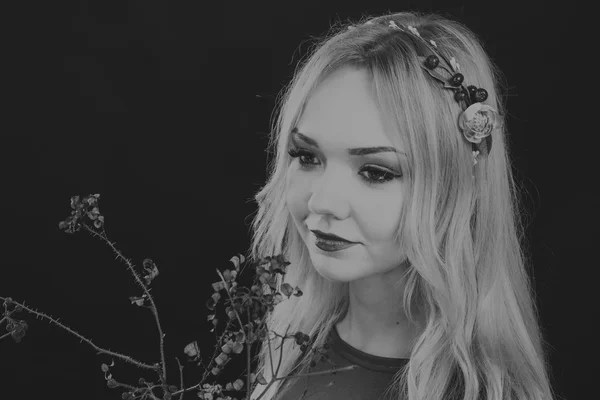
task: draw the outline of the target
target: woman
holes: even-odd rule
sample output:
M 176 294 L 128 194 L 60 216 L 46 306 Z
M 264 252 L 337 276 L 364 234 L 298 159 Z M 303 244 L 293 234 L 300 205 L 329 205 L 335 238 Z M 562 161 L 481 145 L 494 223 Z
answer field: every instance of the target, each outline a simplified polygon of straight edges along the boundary
M 271 334 L 261 347 L 258 370 L 269 383 L 276 376 L 305 375 L 255 387 L 251 399 L 267 399 L 365 399 L 441 400 L 445 399 L 534 400 L 553 399 L 547 361 L 525 254 L 518 242 L 523 230 L 518 212 L 518 196 L 511 172 L 505 131 L 501 76 L 475 35 L 461 24 L 434 14 L 397 13 L 333 30 L 301 65 L 284 95 L 272 142 L 276 155 L 268 182 L 256 196 L 259 208 L 253 224 L 252 259 L 281 253 L 290 263 L 284 281 L 302 290 L 304 295 L 280 302 L 266 320 L 270 331 L 280 334 L 302 331 L 314 339 L 313 348 L 330 345 L 330 361 L 309 365 L 313 358 L 292 340 L 285 340 L 282 353 L 276 351 L 282 340 Z M 322 372 L 352 365 L 356 367 L 332 374 Z

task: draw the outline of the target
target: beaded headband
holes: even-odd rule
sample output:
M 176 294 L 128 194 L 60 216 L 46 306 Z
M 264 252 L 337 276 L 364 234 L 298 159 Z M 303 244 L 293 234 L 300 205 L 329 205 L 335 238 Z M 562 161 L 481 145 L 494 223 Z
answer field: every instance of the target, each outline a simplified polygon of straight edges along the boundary
M 489 154 L 492 144 L 492 131 L 500 126 L 501 122 L 497 111 L 488 105 L 481 104 L 489 97 L 485 89 L 470 85 L 466 87 L 463 85 L 464 77 L 460 72 L 460 67 L 453 56 L 449 60 L 437 51 L 437 44 L 432 40 L 428 41 L 421 37 L 417 29 L 409 25 L 406 30 L 400 27 L 393 21 L 389 21 L 389 27 L 410 34 L 425 44 L 432 54 L 426 57 L 420 56 L 421 66 L 429 75 L 443 84 L 445 88 L 455 91 L 454 98 L 464 108 L 458 120 L 458 126 L 466 140 L 472 144 L 473 165 L 477 165 L 477 156 L 483 151 Z M 445 77 L 437 71 L 444 71 L 450 77 Z M 365 25 L 372 25 L 373 21 L 367 21 Z M 356 28 L 349 25 L 348 30 Z

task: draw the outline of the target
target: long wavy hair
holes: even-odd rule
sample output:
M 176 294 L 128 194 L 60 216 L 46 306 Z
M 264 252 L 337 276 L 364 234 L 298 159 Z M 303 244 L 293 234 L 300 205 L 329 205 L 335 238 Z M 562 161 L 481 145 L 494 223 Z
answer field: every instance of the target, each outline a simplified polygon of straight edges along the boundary
M 550 383 L 548 353 L 542 334 L 530 273 L 531 263 L 525 240 L 521 192 L 511 172 L 505 117 L 505 83 L 501 73 L 486 53 L 479 38 L 461 23 L 437 14 L 402 12 L 371 18 L 364 17 L 349 30 L 347 23 L 338 23 L 314 45 L 278 98 L 278 115 L 268 143 L 275 157 L 268 165 L 268 182 L 254 195 L 259 207 L 252 224 L 252 242 L 247 255 L 255 260 L 281 253 L 290 263 L 284 280 L 278 278 L 277 289 L 284 282 L 301 288 L 304 295 L 283 300 L 267 316 L 268 329 L 281 334 L 301 331 L 315 339 L 314 346 L 323 347 L 330 331 L 348 310 L 348 284 L 326 280 L 313 267 L 306 247 L 286 207 L 286 173 L 292 160 L 286 151 L 291 130 L 300 118 L 309 97 L 316 87 L 333 72 L 343 67 L 361 68 L 369 74 L 379 110 L 397 129 L 389 139 L 407 152 L 409 168 L 405 173 L 407 191 L 397 233 L 410 264 L 406 275 L 403 308 L 412 322 L 411 310 L 425 310 L 426 325 L 412 348 L 408 364 L 397 373 L 385 391 L 392 399 L 435 400 L 454 398 L 464 400 L 546 400 L 555 398 Z M 463 137 L 456 123 L 462 110 L 451 92 L 421 70 L 416 42 L 408 34 L 388 27 L 390 19 L 400 26 L 414 26 L 423 38 L 436 41 L 438 50 L 447 58 L 455 57 L 468 84 L 487 89 L 489 96 L 485 103 L 497 109 L 504 123 L 500 131 L 494 132 L 492 151 L 474 166 L 471 145 Z M 256 373 L 262 372 L 267 382 L 274 378 L 274 367 L 279 366 L 278 377 L 305 371 L 310 359 L 293 340 L 286 340 L 280 353 L 281 339 L 270 332 L 261 345 Z M 297 378 L 276 381 L 261 399 L 279 399 Z M 250 398 L 256 399 L 267 386 L 258 384 Z

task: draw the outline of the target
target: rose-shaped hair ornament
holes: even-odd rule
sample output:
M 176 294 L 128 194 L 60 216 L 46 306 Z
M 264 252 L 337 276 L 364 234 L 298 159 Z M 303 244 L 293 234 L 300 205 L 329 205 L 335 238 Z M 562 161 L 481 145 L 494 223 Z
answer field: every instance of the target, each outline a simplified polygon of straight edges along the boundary
M 488 137 L 499 124 L 499 119 L 497 111 L 490 106 L 479 103 L 475 103 L 468 107 L 459 117 L 459 125 L 465 138 L 472 143 L 479 144 L 484 138 Z

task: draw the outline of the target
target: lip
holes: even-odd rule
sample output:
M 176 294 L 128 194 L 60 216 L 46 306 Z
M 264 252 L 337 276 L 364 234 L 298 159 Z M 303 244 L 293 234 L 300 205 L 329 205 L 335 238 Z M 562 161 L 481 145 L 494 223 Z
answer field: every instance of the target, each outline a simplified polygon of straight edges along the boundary
M 329 234 L 318 230 L 311 230 L 316 237 L 323 240 L 339 242 L 343 242 L 349 244 L 356 244 L 356 242 L 352 242 L 346 239 L 333 234 Z
M 324 252 L 328 252 L 328 253 L 341 251 L 354 246 L 358 244 L 345 241 L 335 241 L 325 240 L 313 233 L 314 239 L 314 245 L 319 249 Z

